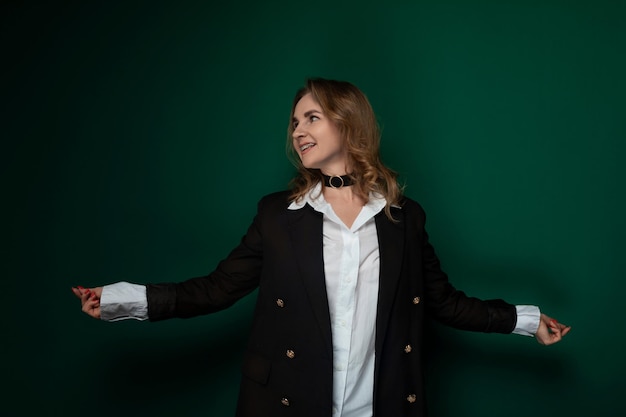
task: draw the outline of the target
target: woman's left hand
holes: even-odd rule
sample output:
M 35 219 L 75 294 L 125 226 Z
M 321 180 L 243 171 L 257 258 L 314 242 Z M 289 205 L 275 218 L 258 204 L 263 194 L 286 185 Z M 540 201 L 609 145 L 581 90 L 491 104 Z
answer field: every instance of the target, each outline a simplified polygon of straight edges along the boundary
M 541 314 L 539 327 L 535 335 L 535 337 L 540 344 L 545 345 L 550 345 L 558 342 L 571 330 L 571 326 L 567 326 L 544 314 Z

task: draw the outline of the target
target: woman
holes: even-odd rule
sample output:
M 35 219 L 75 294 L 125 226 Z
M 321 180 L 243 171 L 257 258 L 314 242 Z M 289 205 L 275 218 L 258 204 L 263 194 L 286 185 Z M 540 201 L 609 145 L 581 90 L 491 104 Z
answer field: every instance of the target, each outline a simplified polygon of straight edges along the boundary
M 299 169 L 291 191 L 269 195 L 260 200 L 256 217 L 238 247 L 207 276 L 175 284 L 149 284 L 145 286 L 123 283 L 89 289 L 72 288 L 81 301 L 83 311 L 95 318 L 114 320 L 127 318 L 159 320 L 175 317 L 190 317 L 222 310 L 259 287 L 250 339 L 244 359 L 237 416 L 253 416 L 420 416 L 426 414 L 422 378 L 422 353 L 424 319 L 427 314 L 448 325 L 466 330 L 534 335 L 541 344 L 555 344 L 571 329 L 541 313 L 535 306 L 513 306 L 501 300 L 479 300 L 453 288 L 441 268 L 424 228 L 425 216 L 419 204 L 403 196 L 393 173 L 379 160 L 379 132 L 373 110 L 364 94 L 350 83 L 312 78 L 296 95 L 292 106 L 288 145 Z

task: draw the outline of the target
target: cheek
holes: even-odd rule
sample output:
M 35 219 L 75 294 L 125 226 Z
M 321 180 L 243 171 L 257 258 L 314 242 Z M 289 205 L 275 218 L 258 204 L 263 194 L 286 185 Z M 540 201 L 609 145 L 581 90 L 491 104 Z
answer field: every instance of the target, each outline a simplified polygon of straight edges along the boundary
M 293 150 L 297 156 L 298 156 L 301 161 L 302 157 L 302 156 L 296 140 L 293 140 L 292 143 Z

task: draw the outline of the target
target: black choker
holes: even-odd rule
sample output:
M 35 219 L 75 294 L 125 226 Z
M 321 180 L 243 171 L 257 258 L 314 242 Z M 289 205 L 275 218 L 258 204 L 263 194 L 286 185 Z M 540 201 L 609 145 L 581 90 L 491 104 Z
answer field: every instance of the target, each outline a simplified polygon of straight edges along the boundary
M 325 186 L 333 188 L 340 188 L 344 186 L 349 186 L 353 185 L 352 179 L 349 175 L 337 176 L 329 176 L 322 174 L 323 176 Z

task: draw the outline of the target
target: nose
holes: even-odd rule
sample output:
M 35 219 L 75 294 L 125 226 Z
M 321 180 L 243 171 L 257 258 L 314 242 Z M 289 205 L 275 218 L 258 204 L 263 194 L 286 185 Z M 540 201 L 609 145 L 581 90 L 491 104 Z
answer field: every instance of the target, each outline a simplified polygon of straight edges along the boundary
M 302 124 L 298 124 L 292 133 L 292 138 L 295 140 L 297 140 L 305 136 L 306 136 L 306 132 Z

